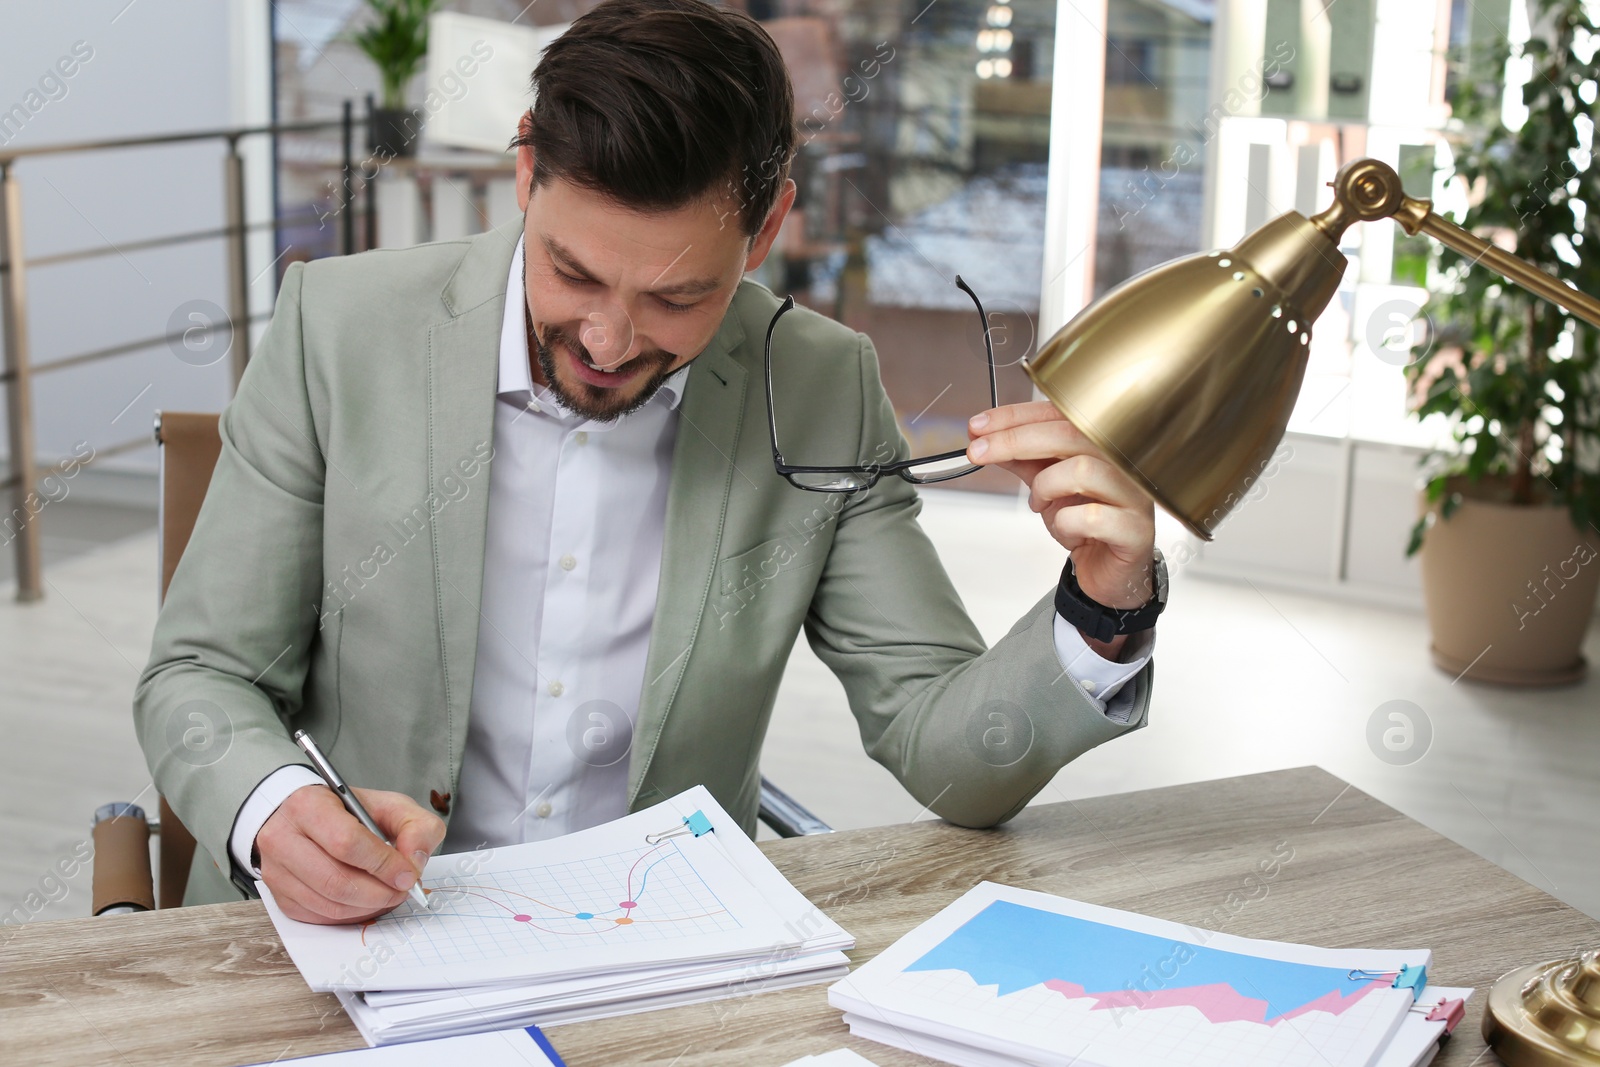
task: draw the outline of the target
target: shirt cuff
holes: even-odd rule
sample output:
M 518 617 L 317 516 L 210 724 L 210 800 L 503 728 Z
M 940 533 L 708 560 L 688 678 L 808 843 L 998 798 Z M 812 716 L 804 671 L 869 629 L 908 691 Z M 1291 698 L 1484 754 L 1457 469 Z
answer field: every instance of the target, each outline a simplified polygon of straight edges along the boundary
M 260 871 L 251 862 L 255 840 L 262 826 L 293 792 L 306 785 L 326 785 L 325 781 L 312 768 L 302 765 L 292 764 L 278 769 L 261 781 L 242 804 L 236 817 L 229 841 L 230 852 L 240 868 L 259 879 Z
M 1079 631 L 1058 614 L 1053 619 L 1055 648 L 1066 677 L 1090 698 L 1100 710 L 1115 721 L 1126 722 L 1133 702 L 1114 700 L 1128 682 L 1151 661 L 1155 642 L 1155 628 L 1130 633 L 1122 648 L 1120 661 L 1107 660 L 1092 649 Z

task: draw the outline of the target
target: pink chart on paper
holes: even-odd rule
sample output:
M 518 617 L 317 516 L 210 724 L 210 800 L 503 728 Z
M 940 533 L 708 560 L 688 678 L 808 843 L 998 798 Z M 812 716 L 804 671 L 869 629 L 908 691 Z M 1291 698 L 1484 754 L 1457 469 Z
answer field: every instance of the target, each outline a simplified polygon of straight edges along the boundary
M 1186 1006 L 1195 1008 L 1212 1023 L 1247 1022 L 1271 1025 L 1315 1011 L 1338 1015 L 1353 1007 L 1372 989 L 1387 986 L 1387 982 L 1377 981 L 1366 984 L 1348 995 L 1332 990 L 1319 998 L 1268 1019 L 1270 1007 L 1267 1001 L 1242 995 L 1226 983 L 1152 990 L 1118 990 L 1110 992 L 1090 992 L 1075 983 L 1059 979 L 1048 979 L 1042 985 L 1071 999 L 1091 998 L 1095 1000 L 1094 1010 L 1118 1008 L 1152 1009 Z

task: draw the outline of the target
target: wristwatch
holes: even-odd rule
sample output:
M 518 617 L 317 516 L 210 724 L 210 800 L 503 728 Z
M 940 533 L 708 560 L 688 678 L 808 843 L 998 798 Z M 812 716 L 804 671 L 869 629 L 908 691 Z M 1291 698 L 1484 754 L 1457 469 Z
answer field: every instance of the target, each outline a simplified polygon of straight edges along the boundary
M 241 867 L 229 848 L 229 867 L 228 876 L 230 881 L 241 893 L 244 899 L 258 899 L 260 895 L 256 888 L 255 881 L 255 876 Z M 259 855 L 252 847 L 252 858 L 259 870 Z
M 1154 595 L 1141 607 L 1129 609 L 1109 608 L 1089 598 L 1078 585 L 1072 560 L 1070 556 L 1064 567 L 1055 597 L 1055 610 L 1065 621 L 1096 640 L 1106 642 L 1117 636 L 1151 628 L 1166 606 L 1168 595 L 1168 576 L 1164 557 L 1158 547 L 1153 554 Z

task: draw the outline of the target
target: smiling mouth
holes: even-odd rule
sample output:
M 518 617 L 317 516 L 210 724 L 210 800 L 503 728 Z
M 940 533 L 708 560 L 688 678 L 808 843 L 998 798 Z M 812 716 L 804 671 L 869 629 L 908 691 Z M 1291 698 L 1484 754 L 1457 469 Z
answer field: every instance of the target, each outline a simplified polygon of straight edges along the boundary
M 620 366 L 610 368 L 602 367 L 592 361 L 587 355 L 581 354 L 577 354 L 577 358 L 587 367 L 600 373 L 609 374 L 615 374 L 620 370 Z
M 616 388 L 634 379 L 643 366 L 640 360 L 630 360 L 609 369 L 602 367 L 596 363 L 583 347 L 563 337 L 558 340 L 559 347 L 563 348 L 573 363 L 577 365 L 574 369 L 582 382 L 589 388 Z

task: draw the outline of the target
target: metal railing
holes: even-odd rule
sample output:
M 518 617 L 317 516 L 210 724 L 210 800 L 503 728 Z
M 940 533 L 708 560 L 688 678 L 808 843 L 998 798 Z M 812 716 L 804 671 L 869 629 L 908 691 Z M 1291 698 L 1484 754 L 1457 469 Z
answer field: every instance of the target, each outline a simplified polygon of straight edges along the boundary
M 28 339 L 27 269 L 129 252 L 226 238 L 228 323 L 203 327 L 202 333 L 231 332 L 230 367 L 235 388 L 250 357 L 250 325 L 270 317 L 270 311 L 251 316 L 248 300 L 249 277 L 246 236 L 253 231 L 270 230 L 275 234 L 300 219 L 274 210 L 272 219 L 246 224 L 244 162 L 238 150 L 241 138 L 341 129 L 343 156 L 339 197 L 341 252 L 355 251 L 354 170 L 354 131 L 370 122 L 371 98 L 365 118 L 355 119 L 351 102 L 345 101 L 341 119 L 231 128 L 45 145 L 0 152 L 0 353 L 0 385 L 6 389 L 10 455 L 10 475 L 0 481 L 0 493 L 9 489 L 10 507 L 0 515 L 0 530 L 13 534 L 18 601 L 33 601 L 43 596 L 40 532 L 34 507 L 40 475 L 34 436 L 33 376 L 83 365 L 167 343 L 192 339 L 195 330 L 144 338 L 34 363 Z M 170 145 L 209 140 L 225 140 L 228 149 L 223 161 L 225 225 L 214 228 L 160 236 L 103 248 L 88 248 L 27 259 L 24 252 L 21 185 L 14 164 L 25 158 L 127 148 Z M 149 445 L 148 434 L 94 452 L 89 462 Z M 373 242 L 374 212 L 372 185 L 366 182 L 366 244 Z

